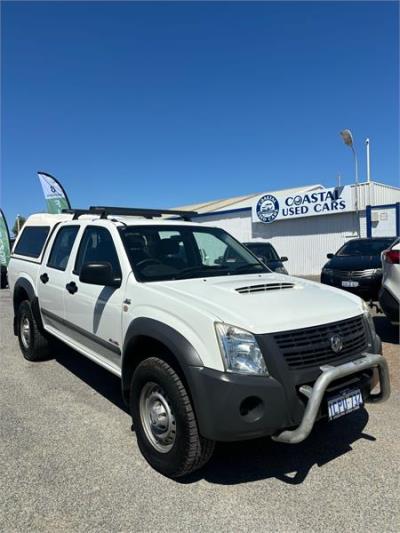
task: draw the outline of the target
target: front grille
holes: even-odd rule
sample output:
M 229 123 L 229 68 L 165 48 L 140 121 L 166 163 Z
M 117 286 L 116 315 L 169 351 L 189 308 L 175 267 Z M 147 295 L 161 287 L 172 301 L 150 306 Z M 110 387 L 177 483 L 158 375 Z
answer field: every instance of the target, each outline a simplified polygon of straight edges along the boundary
M 364 323 L 363 317 L 361 316 L 355 318 L 320 326 L 295 330 L 274 335 L 274 338 L 287 362 L 290 368 L 296 369 L 300 368 L 317 367 L 326 364 L 338 362 L 355 355 L 358 355 L 367 348 L 368 343 L 367 338 L 367 332 Z M 334 352 L 331 346 L 330 338 L 336 334 L 340 336 L 343 344 L 342 349 L 337 353 Z
M 246 294 L 264 292 L 274 290 L 278 290 L 294 288 L 294 284 L 289 282 L 276 282 L 278 283 L 257 284 L 259 285 L 248 286 L 237 288 L 236 291 L 242 294 Z
M 333 274 L 338 277 L 346 279 L 349 278 L 351 279 L 356 278 L 370 277 L 372 276 L 376 273 L 376 269 L 367 269 L 365 270 L 355 270 L 351 271 L 345 270 L 333 270 Z

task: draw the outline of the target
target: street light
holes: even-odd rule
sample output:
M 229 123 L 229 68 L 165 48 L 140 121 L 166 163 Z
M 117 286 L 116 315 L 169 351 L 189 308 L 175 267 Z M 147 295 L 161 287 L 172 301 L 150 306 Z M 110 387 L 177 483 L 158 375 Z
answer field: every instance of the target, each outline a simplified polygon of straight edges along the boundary
M 358 172 L 358 160 L 354 145 L 353 137 L 351 132 L 348 128 L 340 132 L 340 134 L 342 137 L 345 144 L 350 147 L 352 151 L 354 156 L 355 168 L 355 182 L 358 186 L 359 181 Z
M 358 196 L 358 186 L 359 182 L 358 169 L 358 160 L 354 145 L 353 137 L 351 132 L 349 129 L 345 129 L 340 132 L 340 134 L 342 137 L 345 144 L 350 147 L 353 153 L 354 158 L 355 172 L 355 208 L 357 220 L 358 235 L 360 235 L 359 219 Z

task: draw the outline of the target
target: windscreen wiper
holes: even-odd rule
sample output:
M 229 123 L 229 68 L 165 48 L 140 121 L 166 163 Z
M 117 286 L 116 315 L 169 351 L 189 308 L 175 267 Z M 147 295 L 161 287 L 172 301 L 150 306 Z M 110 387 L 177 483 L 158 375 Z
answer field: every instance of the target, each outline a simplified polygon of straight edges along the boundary
M 210 272 L 210 271 L 218 273 L 221 272 L 225 272 L 229 271 L 229 269 L 225 267 L 215 266 L 201 265 L 203 266 L 195 266 L 186 268 L 181 271 L 172 278 L 175 279 L 179 279 L 183 278 L 188 274 L 195 274 L 203 272 Z
M 254 263 L 250 263 L 242 265 L 232 270 L 231 272 L 234 274 L 238 273 L 249 268 L 256 267 L 254 266 L 260 267 L 264 269 L 265 268 L 261 263 L 255 262 Z

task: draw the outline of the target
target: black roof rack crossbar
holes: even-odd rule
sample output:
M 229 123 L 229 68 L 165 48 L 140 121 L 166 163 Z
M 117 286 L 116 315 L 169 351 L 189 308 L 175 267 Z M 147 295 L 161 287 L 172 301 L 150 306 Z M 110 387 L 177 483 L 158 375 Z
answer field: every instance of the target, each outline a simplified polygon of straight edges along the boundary
M 162 215 L 177 216 L 186 220 L 190 220 L 192 217 L 197 215 L 197 212 L 191 211 L 158 209 L 138 208 L 115 207 L 105 206 L 91 206 L 90 208 L 91 212 L 95 212 L 97 213 L 105 211 L 108 215 L 109 214 L 124 216 L 141 216 L 146 218 L 161 217 Z
M 92 215 L 94 214 L 98 215 L 101 213 L 94 213 L 89 209 L 74 209 L 70 208 L 72 209 L 64 209 L 61 211 L 67 215 L 74 215 L 71 220 L 76 220 L 82 215 Z M 104 216 L 99 217 L 104 219 Z
M 133 216 L 149 218 L 160 217 L 164 215 L 171 216 L 176 216 L 181 218 L 186 221 L 190 221 L 192 217 L 196 216 L 198 212 L 192 211 L 174 210 L 156 209 L 115 207 L 109 206 L 92 206 L 88 209 L 67 209 L 63 210 L 63 213 L 73 214 L 73 220 L 84 214 L 95 214 L 100 216 L 100 218 L 105 218 L 110 215 L 129 216 Z

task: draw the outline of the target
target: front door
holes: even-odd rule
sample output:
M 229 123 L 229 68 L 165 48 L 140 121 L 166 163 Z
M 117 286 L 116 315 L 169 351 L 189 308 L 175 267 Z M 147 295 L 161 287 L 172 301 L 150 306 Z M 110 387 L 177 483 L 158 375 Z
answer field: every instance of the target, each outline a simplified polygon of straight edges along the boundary
M 121 327 L 122 321 L 122 306 L 124 277 L 113 238 L 120 240 L 116 228 L 113 236 L 108 228 L 98 225 L 89 226 L 84 230 L 74 264 L 68 266 L 65 296 L 64 295 L 66 327 L 71 338 L 90 357 L 101 363 L 110 370 L 118 374 L 121 363 L 122 335 Z M 109 287 L 81 282 L 79 276 L 82 266 L 88 262 L 109 262 L 112 266 L 114 277 L 121 280 L 121 287 Z

